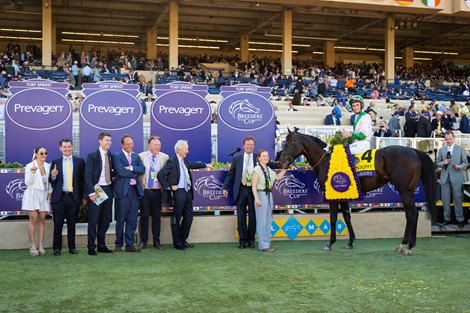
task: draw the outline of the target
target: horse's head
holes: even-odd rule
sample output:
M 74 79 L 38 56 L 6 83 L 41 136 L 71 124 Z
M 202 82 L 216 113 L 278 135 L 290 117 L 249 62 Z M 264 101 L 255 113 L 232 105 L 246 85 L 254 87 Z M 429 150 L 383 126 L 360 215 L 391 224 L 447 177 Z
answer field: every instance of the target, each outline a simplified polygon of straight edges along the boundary
M 293 132 L 288 128 L 288 134 L 286 138 L 285 146 L 279 158 L 279 162 L 282 168 L 288 168 L 294 161 L 297 157 L 301 155 L 303 150 L 301 143 L 297 140 L 298 134 L 296 127 Z

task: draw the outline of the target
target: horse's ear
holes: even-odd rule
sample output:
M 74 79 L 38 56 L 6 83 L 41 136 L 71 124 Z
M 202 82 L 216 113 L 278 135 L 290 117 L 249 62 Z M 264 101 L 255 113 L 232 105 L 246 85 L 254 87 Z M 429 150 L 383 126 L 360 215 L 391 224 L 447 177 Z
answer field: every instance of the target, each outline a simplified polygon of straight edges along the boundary
M 294 126 L 294 131 L 296 134 L 299 130 L 299 128 L 295 127 Z
M 289 134 L 293 132 L 289 129 L 289 126 L 287 129 Z

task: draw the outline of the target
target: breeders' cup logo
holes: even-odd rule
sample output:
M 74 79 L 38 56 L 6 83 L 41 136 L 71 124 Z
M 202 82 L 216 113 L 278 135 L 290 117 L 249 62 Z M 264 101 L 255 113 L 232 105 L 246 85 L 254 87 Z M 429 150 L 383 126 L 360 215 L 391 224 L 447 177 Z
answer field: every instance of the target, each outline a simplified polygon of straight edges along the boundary
M 93 127 L 109 131 L 127 129 L 142 119 L 142 109 L 138 100 L 128 93 L 118 90 L 100 90 L 87 96 L 80 107 L 80 111 L 81 119 Z
M 319 180 L 317 179 L 319 178 L 315 179 L 315 181 L 313 185 L 314 189 L 320 194 L 323 194 L 324 193 Z
M 375 196 L 382 195 L 383 193 L 383 188 L 381 187 L 382 188 L 378 188 L 372 191 L 367 192 L 365 196 L 367 198 L 374 198 Z
M 5 191 L 12 199 L 18 201 L 22 201 L 24 192 L 27 188 L 26 184 L 24 183 L 24 179 L 15 179 L 11 181 L 10 181 L 6 187 Z
M 298 179 L 292 174 L 291 175 L 285 176 L 280 180 L 275 182 L 274 187 L 280 194 L 291 199 L 297 199 L 308 194 L 308 189 L 304 183 Z
M 203 197 L 208 198 L 211 200 L 217 200 L 223 197 L 223 183 L 218 180 L 212 175 L 208 176 L 202 177 L 197 180 L 194 185 L 194 189 Z
M 274 113 L 274 108 L 269 100 L 257 94 L 245 92 L 235 93 L 223 99 L 219 105 L 218 110 L 218 116 L 221 121 L 228 126 L 236 130 L 251 131 L 260 129 L 270 124 L 273 125 Z
M 389 182 L 388 185 L 391 190 L 396 194 L 399 195 L 399 192 L 398 192 L 393 184 Z M 414 194 L 419 194 L 420 190 L 420 186 L 417 186 L 414 192 Z
M 229 113 L 236 119 L 241 122 L 245 124 L 252 124 L 257 121 L 261 121 L 263 117 L 263 114 L 260 114 L 260 109 L 250 103 L 248 99 L 239 100 L 232 103 L 229 108 Z
M 169 92 L 162 95 L 155 100 L 152 110 L 152 119 L 167 129 L 178 130 L 191 130 L 200 127 L 206 123 L 210 123 L 211 112 L 212 112 L 210 105 L 205 98 L 194 92 L 180 91 Z
M 5 110 L 8 120 L 23 128 L 31 130 L 48 130 L 58 127 L 68 121 L 72 113 L 71 104 L 65 97 L 56 91 L 45 89 L 36 88 L 30 89 L 22 90 L 12 96 L 8 101 L 6 105 Z

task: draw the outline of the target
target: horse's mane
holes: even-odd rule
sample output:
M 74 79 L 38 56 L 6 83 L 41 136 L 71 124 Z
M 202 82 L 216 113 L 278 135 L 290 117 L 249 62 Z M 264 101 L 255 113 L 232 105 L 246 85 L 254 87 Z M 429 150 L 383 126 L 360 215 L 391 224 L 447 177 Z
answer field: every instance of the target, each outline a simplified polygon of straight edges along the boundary
M 324 148 L 328 145 L 325 142 L 318 138 L 314 136 L 300 133 L 297 132 L 295 133 L 306 137 L 314 141 L 319 145 L 322 147 L 320 148 Z

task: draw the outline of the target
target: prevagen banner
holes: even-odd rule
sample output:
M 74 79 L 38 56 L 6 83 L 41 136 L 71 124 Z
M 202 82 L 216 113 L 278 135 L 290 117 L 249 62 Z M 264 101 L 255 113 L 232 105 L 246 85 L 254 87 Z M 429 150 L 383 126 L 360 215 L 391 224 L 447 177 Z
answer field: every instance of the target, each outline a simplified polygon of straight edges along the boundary
M 26 164 L 32 161 L 34 147 L 43 146 L 49 152 L 48 161 L 58 158 L 61 154 L 58 147 L 60 139 L 65 138 L 72 138 L 72 108 L 70 103 L 65 96 L 68 92 L 68 83 L 58 83 L 47 80 L 30 80 L 22 82 L 9 82 L 11 95 L 5 106 L 5 155 L 6 162 L 18 162 Z
M 123 135 L 132 135 L 134 142 L 134 150 L 137 154 L 143 150 L 143 125 L 142 108 L 136 97 L 139 93 L 139 86 L 136 84 L 125 84 L 120 82 L 110 81 L 106 81 L 94 84 L 83 84 L 83 92 L 86 96 L 80 107 L 80 155 L 86 158 L 87 154 L 98 148 L 98 135 L 102 132 L 109 132 L 114 140 L 110 150 L 115 153 L 121 150 L 120 140 Z
M 217 142 L 218 146 L 218 153 L 217 160 L 220 162 L 230 162 L 231 158 L 228 154 L 242 146 L 243 139 L 247 136 L 253 136 L 256 140 L 256 151 L 260 149 L 267 149 L 271 159 L 274 159 L 275 135 L 275 118 L 273 105 L 269 100 L 271 88 L 265 87 L 261 87 L 250 84 L 241 84 L 234 86 L 221 86 L 221 94 L 224 98 L 220 103 L 218 107 L 218 138 Z
M 161 137 L 162 145 L 162 151 L 170 155 L 174 155 L 174 146 L 178 140 L 187 140 L 189 145 L 189 153 L 188 158 L 193 161 L 201 161 L 209 164 L 211 160 L 211 115 L 212 113 L 210 105 L 205 98 L 207 94 L 207 86 L 201 86 L 180 82 L 154 86 L 154 93 L 157 97 L 153 104 L 151 111 L 151 134 L 156 135 Z

